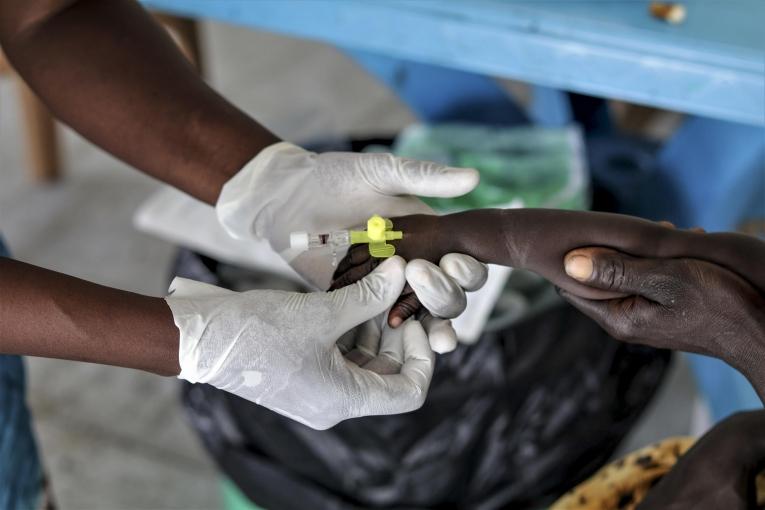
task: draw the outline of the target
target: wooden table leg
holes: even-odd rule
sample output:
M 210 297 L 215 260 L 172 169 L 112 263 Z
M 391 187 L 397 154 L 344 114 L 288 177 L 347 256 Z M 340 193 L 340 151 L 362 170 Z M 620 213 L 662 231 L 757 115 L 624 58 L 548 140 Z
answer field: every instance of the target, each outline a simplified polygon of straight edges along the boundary
M 41 183 L 57 181 L 60 177 L 60 165 L 58 145 L 54 120 L 48 109 L 37 97 L 34 93 L 18 76 L 16 80 L 18 88 L 25 132 L 27 159 L 30 171 L 34 180 Z
M 12 70 L 3 53 L 0 50 L 0 76 L 7 74 L 11 74 Z
M 170 31 L 182 51 L 189 60 L 196 68 L 201 76 L 203 74 L 203 67 L 198 26 L 198 22 L 192 18 L 179 17 L 160 13 L 153 13 L 154 17 L 167 29 Z

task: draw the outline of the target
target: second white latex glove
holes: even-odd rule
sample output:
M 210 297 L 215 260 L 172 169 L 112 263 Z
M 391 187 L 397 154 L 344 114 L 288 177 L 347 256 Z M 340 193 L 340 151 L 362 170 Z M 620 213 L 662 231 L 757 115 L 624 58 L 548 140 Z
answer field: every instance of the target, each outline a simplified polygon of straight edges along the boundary
M 422 326 L 416 321 L 410 321 L 382 336 L 382 348 L 362 366 L 344 357 L 337 344 L 338 339 L 355 326 L 376 317 L 380 320 L 402 291 L 405 282 L 403 258 L 393 257 L 357 283 L 334 292 L 296 293 L 277 291 L 254 291 L 238 293 L 206 284 L 178 278 L 173 281 L 170 296 L 166 299 L 180 333 L 180 378 L 193 382 L 207 383 L 252 401 L 316 429 L 326 429 L 345 419 L 362 416 L 401 413 L 419 408 L 424 401 L 433 372 L 434 357 Z
M 477 291 L 486 283 L 488 276 L 488 267 L 469 255 L 452 253 L 444 256 L 437 265 L 423 259 L 416 259 L 408 263 L 406 269 L 406 279 L 420 302 L 431 313 L 422 317 L 422 324 L 428 332 L 431 348 L 438 353 L 450 352 L 456 348 L 458 340 L 455 330 L 448 319 L 455 318 L 465 310 L 467 299 L 465 292 Z

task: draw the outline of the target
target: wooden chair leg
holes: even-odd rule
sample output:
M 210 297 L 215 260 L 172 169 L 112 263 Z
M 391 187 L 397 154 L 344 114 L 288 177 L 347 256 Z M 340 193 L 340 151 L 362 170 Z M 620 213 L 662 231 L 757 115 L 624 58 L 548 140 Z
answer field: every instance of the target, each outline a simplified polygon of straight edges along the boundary
M 34 93 L 21 79 L 16 77 L 25 131 L 27 159 L 33 180 L 40 183 L 57 181 L 60 177 L 60 165 L 58 145 L 54 120 L 48 109 L 37 97 Z
M 8 74 L 10 74 L 12 70 L 3 53 L 0 50 L 0 76 Z
M 154 13 L 154 17 L 171 32 L 180 48 L 185 55 L 196 68 L 201 76 L 203 74 L 203 69 L 198 22 L 192 18 L 179 17 L 165 14 Z

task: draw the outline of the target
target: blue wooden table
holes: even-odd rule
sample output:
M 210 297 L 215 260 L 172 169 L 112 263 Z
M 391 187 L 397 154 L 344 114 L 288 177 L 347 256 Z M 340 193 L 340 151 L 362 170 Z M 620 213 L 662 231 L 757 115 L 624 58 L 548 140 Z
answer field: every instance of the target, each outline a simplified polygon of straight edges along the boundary
M 146 0 L 145 5 L 174 13 L 218 20 L 326 42 L 345 48 L 483 74 L 513 78 L 550 87 L 626 100 L 724 120 L 765 125 L 765 1 L 705 0 L 687 2 L 688 19 L 677 27 L 649 17 L 646 0 L 620 1 L 405 0 Z
M 710 230 L 732 230 L 748 220 L 765 220 L 765 0 L 686 0 L 687 18 L 681 25 L 671 25 L 650 17 L 646 0 L 619 1 L 407 0 L 143 0 L 148 7 L 187 16 L 217 20 L 334 44 L 389 86 L 424 121 L 435 122 L 457 120 L 501 124 L 532 122 L 545 125 L 565 125 L 577 119 L 568 92 L 629 101 L 686 113 L 688 117 L 659 153 L 660 176 L 652 196 L 641 197 L 644 208 L 625 212 L 671 221 L 682 227 L 701 226 Z M 740 408 L 759 405 L 759 400 L 740 376 L 716 361 L 697 357 L 694 368 L 718 418 Z M 530 107 L 520 108 L 491 77 L 513 78 L 534 84 Z

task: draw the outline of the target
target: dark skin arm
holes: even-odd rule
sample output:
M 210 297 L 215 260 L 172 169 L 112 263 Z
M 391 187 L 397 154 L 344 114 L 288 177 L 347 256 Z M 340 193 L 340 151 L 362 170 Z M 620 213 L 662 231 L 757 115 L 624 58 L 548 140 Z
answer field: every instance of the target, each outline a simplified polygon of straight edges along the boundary
M 279 139 L 208 87 L 189 64 L 166 33 L 136 2 L 129 0 L 0 0 L 0 45 L 14 68 L 58 118 L 99 146 L 142 171 L 175 186 L 209 204 L 215 204 L 223 185 L 254 155 Z M 5 259 L 0 260 L 0 352 L 71 359 L 130 367 L 168 375 L 178 375 L 178 332 L 164 300 L 114 290 Z
M 682 510 L 690 508 L 701 510 L 744 510 L 756 508 L 755 478 L 765 467 L 765 410 L 737 414 L 718 424 L 695 444 L 648 494 L 637 510 Z
M 57 117 L 97 145 L 133 166 L 210 204 L 215 204 L 223 185 L 249 160 L 263 148 L 278 141 L 277 137 L 224 99 L 203 82 L 166 33 L 139 4 L 130 0 L 24 0 L 0 0 L 0 44 L 12 65 Z
M 436 263 L 449 252 L 470 254 L 482 262 L 532 270 L 558 286 L 563 296 L 602 325 L 614 336 L 627 341 L 706 354 L 720 358 L 742 371 L 765 401 L 765 263 L 765 242 L 746 235 L 683 231 L 645 220 L 615 214 L 535 209 L 517 210 L 490 210 L 486 209 L 443 216 L 410 216 L 393 219 L 394 228 L 403 230 L 404 238 L 396 243 L 397 253 L 408 260 L 420 258 Z M 565 273 L 566 254 L 583 246 L 599 246 L 622 252 L 618 263 L 606 258 L 589 279 L 576 279 Z M 333 288 L 344 286 L 363 277 L 378 261 L 369 257 L 366 245 L 352 247 L 338 267 Z M 415 295 L 404 295 L 391 311 L 389 323 L 412 316 L 420 307 Z M 651 268 L 628 264 L 635 260 L 653 264 Z
M 639 257 L 675 258 L 690 257 L 720 265 L 738 274 L 759 289 L 765 289 L 765 265 L 760 263 L 765 257 L 765 244 L 750 236 L 728 233 L 709 234 L 692 231 L 681 231 L 650 221 L 618 214 L 540 209 L 483 209 L 442 216 L 417 215 L 393 218 L 394 228 L 404 232 L 403 239 L 395 242 L 397 253 L 408 260 L 423 259 L 436 263 L 447 253 L 466 253 L 483 262 L 534 271 L 564 290 L 588 299 L 605 299 L 625 296 L 623 292 L 593 287 L 568 276 L 564 268 L 564 258 L 570 250 L 587 246 L 609 247 Z M 378 261 L 369 257 L 366 245 L 356 245 L 338 266 L 332 288 L 345 286 L 358 280 L 368 273 Z M 393 314 L 404 318 L 412 312 L 394 309 Z M 709 249 L 710 240 L 714 241 L 715 249 Z
M 0 287 L 2 294 L 0 301 L 0 349 L 1 353 L 58 358 L 119 366 L 143 370 L 167 376 L 176 375 L 180 372 L 178 357 L 179 333 L 174 323 L 172 313 L 164 300 L 109 288 L 5 258 L 0 258 Z
M 606 248 L 581 248 L 568 253 L 566 267 L 585 271 L 572 271 L 579 280 L 595 288 L 614 290 L 624 293 L 625 297 L 607 300 L 592 300 L 561 290 L 561 296 L 597 322 L 614 337 L 629 342 L 704 354 L 722 359 L 745 375 L 765 403 L 765 293 L 760 292 L 738 275 L 718 265 L 695 259 L 669 259 L 637 258 Z M 575 258 L 581 262 L 574 266 L 569 262 Z M 710 241 L 709 251 L 714 250 L 714 243 Z

